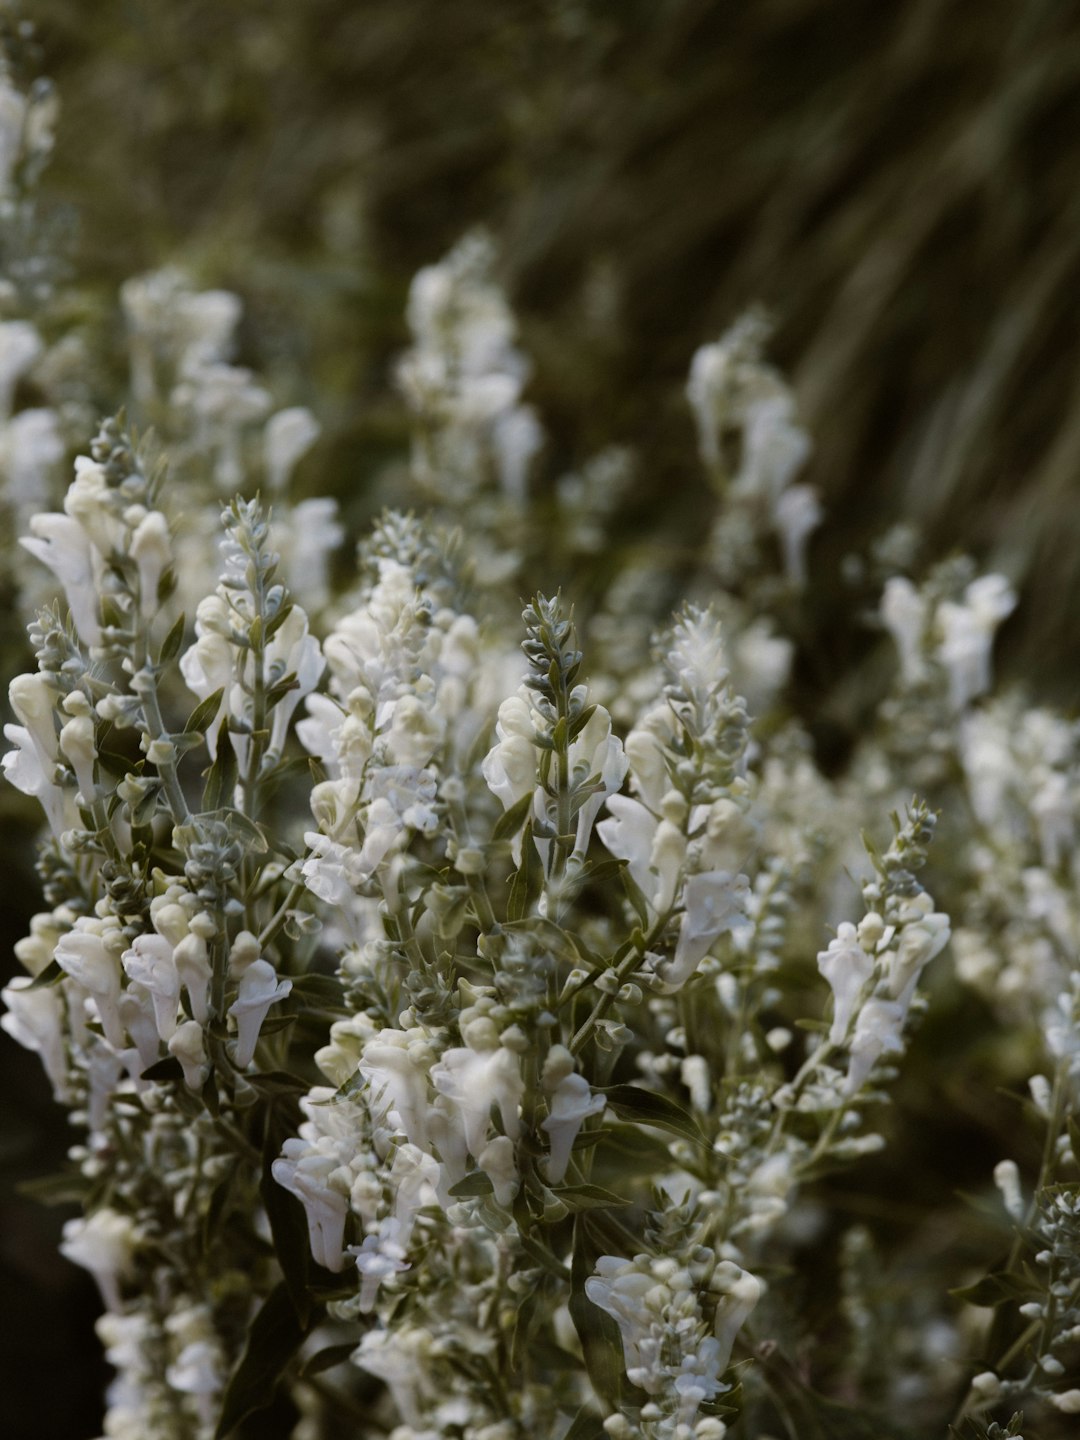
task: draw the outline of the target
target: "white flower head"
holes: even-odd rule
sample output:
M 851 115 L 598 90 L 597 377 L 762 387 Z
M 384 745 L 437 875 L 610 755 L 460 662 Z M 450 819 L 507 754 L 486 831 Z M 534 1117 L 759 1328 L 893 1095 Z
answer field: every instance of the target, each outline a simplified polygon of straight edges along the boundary
M 843 922 L 838 928 L 836 938 L 817 957 L 818 969 L 832 989 L 834 1000 L 833 1018 L 829 1036 L 830 1042 L 836 1046 L 844 1043 L 866 987 L 874 972 L 875 962 L 859 943 L 856 927 L 849 922 Z
M 720 935 L 734 930 L 746 917 L 749 898 L 749 882 L 745 875 L 736 876 L 726 871 L 709 871 L 688 877 L 683 890 L 684 913 L 682 917 L 674 957 L 658 967 L 658 973 L 668 989 L 677 989 L 688 980 Z
M 565 1176 L 574 1142 L 586 1118 L 603 1111 L 606 1103 L 602 1094 L 593 1094 L 586 1078 L 570 1070 L 555 1079 L 563 1065 L 553 1065 L 552 1058 L 560 1050 L 569 1055 L 561 1045 L 550 1050 L 545 1072 L 545 1087 L 548 1091 L 548 1114 L 541 1124 L 541 1128 L 548 1134 L 551 1148 L 546 1168 L 547 1179 L 554 1184 L 561 1182 Z
M 289 995 L 292 989 L 292 980 L 279 980 L 271 964 L 263 959 L 256 959 L 248 964 L 240 977 L 237 1000 L 229 1007 L 228 1013 L 237 1021 L 237 1038 L 235 1052 L 235 1060 L 238 1067 L 243 1070 L 251 1063 L 261 1027 L 271 1006 Z

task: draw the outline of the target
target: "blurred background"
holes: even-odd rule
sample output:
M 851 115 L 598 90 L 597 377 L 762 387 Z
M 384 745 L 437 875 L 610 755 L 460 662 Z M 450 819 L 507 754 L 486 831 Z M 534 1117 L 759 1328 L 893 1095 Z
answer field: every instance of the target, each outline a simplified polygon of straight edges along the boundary
M 116 290 L 129 275 L 178 262 L 200 283 L 237 291 L 246 306 L 240 361 L 260 370 L 282 403 L 310 404 L 325 428 L 311 491 L 336 494 L 353 537 L 385 500 L 376 479 L 407 442 L 407 416 L 390 380 L 394 358 L 407 342 L 403 311 L 410 277 L 478 224 L 490 231 L 535 371 L 529 393 L 548 431 L 542 473 L 554 477 L 612 441 L 631 445 L 640 459 L 620 534 L 682 545 L 706 499 L 683 384 L 692 353 L 756 303 L 775 321 L 771 356 L 790 378 L 816 447 L 805 477 L 820 489 L 829 519 L 812 544 L 813 604 L 797 699 L 828 762 L 840 764 L 860 714 L 844 680 L 866 645 L 844 577 L 875 535 L 901 519 L 919 525 L 927 562 L 962 548 L 1016 581 L 1023 601 L 998 640 L 999 669 L 1043 698 L 1074 710 L 1080 689 L 1080 407 L 1080 21 L 1058 0 L 924 1 L 882 7 L 857 0 L 761 0 L 740 7 L 707 0 L 304 0 L 36 0 L 37 72 L 53 79 L 62 104 L 56 151 L 41 185 L 51 244 L 69 279 L 49 324 L 83 334 L 94 358 L 91 406 L 111 414 L 128 385 Z M 69 1141 L 34 1057 L 0 1042 L 0 1269 L 4 1330 L 5 1435 L 76 1440 L 98 1435 L 103 1368 L 90 1341 L 92 1286 L 54 1253 L 63 1210 L 43 1210 L 13 1186 L 54 1169 Z M 30 819 L 7 786 L 0 797 L 4 852 L 3 968 L 35 905 Z M 4 675 L 22 668 L 18 622 L 3 617 Z

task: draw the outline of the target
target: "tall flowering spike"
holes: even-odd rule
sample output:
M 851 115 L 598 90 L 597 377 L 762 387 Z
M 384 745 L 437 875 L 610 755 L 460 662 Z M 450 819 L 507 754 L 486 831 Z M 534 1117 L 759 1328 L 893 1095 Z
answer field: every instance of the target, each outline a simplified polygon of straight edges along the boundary
M 550 599 L 539 594 L 522 612 L 527 634 L 522 644 L 530 669 L 521 694 L 501 706 L 497 731 L 500 741 L 481 766 L 486 780 L 507 809 L 534 786 L 533 818 L 537 847 L 550 875 L 561 873 L 569 860 L 579 865 L 584 859 L 597 815 L 605 799 L 620 790 L 628 764 L 622 745 L 612 732 L 610 714 L 601 706 L 590 704 L 586 686 L 576 683 L 582 656 L 577 644 L 572 615 L 564 615 L 560 595 Z
M 670 679 L 664 694 L 695 746 L 696 756 L 704 773 L 702 777 L 711 787 L 730 787 L 744 768 L 749 723 L 744 700 L 730 691 L 719 618 L 710 611 L 687 605 L 678 615 L 669 634 L 661 638 L 657 650 Z M 692 799 L 707 797 L 695 794 Z

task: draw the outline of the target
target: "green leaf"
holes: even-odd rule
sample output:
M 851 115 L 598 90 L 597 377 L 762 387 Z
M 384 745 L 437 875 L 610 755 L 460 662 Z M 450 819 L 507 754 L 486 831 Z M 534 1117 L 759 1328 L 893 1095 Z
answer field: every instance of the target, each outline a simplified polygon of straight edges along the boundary
M 52 987 L 64 979 L 66 973 L 54 958 L 33 980 L 30 985 L 21 987 L 24 991 L 29 991 Z
M 973 1285 L 952 1289 L 948 1292 L 954 1297 L 978 1307 L 995 1307 L 1004 1303 L 1030 1300 L 1039 1294 L 1038 1285 L 1013 1272 L 1002 1271 L 987 1275 Z
M 346 1343 L 330 1346 L 316 1352 L 305 1364 L 300 1373 L 300 1378 L 304 1379 L 323 1372 L 349 1361 L 357 1346 L 355 1342 Z
M 664 1129 L 700 1145 L 707 1143 L 700 1129 L 687 1111 L 667 1096 L 632 1084 L 620 1084 L 608 1088 L 596 1087 L 604 1094 L 607 1105 L 622 1118 Z
M 627 897 L 633 908 L 643 929 L 647 929 L 649 922 L 649 911 L 647 901 L 644 894 L 631 875 L 628 866 L 623 866 L 619 873 L 621 882 Z
M 267 838 L 262 829 L 247 816 L 237 810 L 233 810 L 229 815 L 227 822 L 231 838 L 242 841 L 247 849 L 259 854 L 265 854 L 269 848 Z
M 73 1171 L 53 1174 L 20 1182 L 15 1186 L 16 1192 L 47 1206 L 62 1204 L 82 1203 L 90 1189 L 90 1182 L 80 1173 Z
M 621 1196 L 600 1186 L 592 1184 L 565 1186 L 553 1189 L 552 1193 L 572 1211 L 600 1208 L 622 1207 L 632 1203 L 630 1198 Z
M 273 1179 L 271 1166 L 280 1153 L 283 1142 L 295 1132 L 295 1124 L 288 1108 L 277 1103 L 270 1107 L 267 1118 L 260 1191 L 289 1300 L 299 1325 L 308 1326 L 313 1304 L 308 1287 L 312 1264 L 308 1226 L 304 1208 L 299 1200 Z
M 216 758 L 207 772 L 202 804 L 203 811 L 215 811 L 232 804 L 233 795 L 238 776 L 238 765 L 229 734 L 228 718 L 222 721 L 218 731 Z
M 569 737 L 572 742 L 584 730 L 596 709 L 596 704 L 587 705 L 577 717 L 570 722 L 569 731 Z
M 586 1406 L 578 1412 L 562 1440 L 606 1440 L 607 1433 L 604 1429 L 602 1420 L 594 1410 Z
M 524 824 L 533 801 L 533 793 L 531 790 L 509 808 L 497 821 L 492 832 L 492 837 L 495 841 L 513 838 Z
M 466 1198 L 487 1195 L 493 1193 L 492 1181 L 484 1171 L 475 1171 L 467 1175 L 460 1181 L 450 1188 L 449 1195 L 455 1198 Z
M 307 1008 L 317 1008 L 344 1009 L 344 993 L 341 981 L 335 976 L 312 973 L 294 978 L 291 999 L 298 1000 Z
M 522 860 L 512 880 L 507 906 L 507 918 L 512 921 L 521 920 L 531 911 L 542 890 L 544 877 L 541 863 L 533 838 L 533 820 L 526 821 L 522 839 Z
M 523 1229 L 519 1234 L 518 1242 L 526 1254 L 541 1268 L 564 1284 L 571 1278 L 566 1268 L 551 1251 L 527 1234 Z
M 224 686 L 214 692 L 199 703 L 191 713 L 185 725 L 185 733 L 204 733 L 208 725 L 215 717 L 221 704 L 224 691 Z
M 163 666 L 171 662 L 178 654 L 183 643 L 187 618 L 182 613 L 169 631 L 162 643 L 158 657 L 158 664 Z
M 298 1018 L 297 1014 L 284 1014 L 270 1017 L 264 1021 L 260 1028 L 259 1033 L 260 1038 L 265 1037 L 282 1032 L 295 1024 Z
M 282 1281 L 271 1292 L 252 1322 L 244 1351 L 223 1396 L 221 1419 L 215 1433 L 215 1440 L 225 1440 L 243 1420 L 270 1404 L 283 1373 L 305 1338 L 309 1327 L 298 1320 L 286 1283 Z
M 152 1064 L 143 1072 L 139 1078 L 156 1082 L 183 1081 L 183 1069 L 178 1059 L 172 1054 Z
M 267 711 L 273 708 L 291 691 L 299 687 L 299 682 L 295 672 L 290 672 L 270 687 L 266 692 L 265 701 Z
M 624 1396 L 640 1395 L 626 1378 L 624 1356 L 619 1329 L 614 1319 L 590 1301 L 585 1292 L 585 1282 L 593 1275 L 597 1259 L 605 1251 L 598 1242 L 588 1216 L 579 1213 L 575 1218 L 569 1311 L 579 1338 L 588 1375 L 598 1397 L 612 1408 L 618 1408 Z
M 293 606 L 290 602 L 282 605 L 275 615 L 266 620 L 265 627 L 265 637 L 268 642 L 283 625 L 293 610 Z
M 306 1094 L 311 1087 L 309 1081 L 285 1071 L 270 1071 L 262 1073 L 245 1075 L 243 1080 L 259 1093 L 271 1098 L 280 1095 L 293 1095 Z

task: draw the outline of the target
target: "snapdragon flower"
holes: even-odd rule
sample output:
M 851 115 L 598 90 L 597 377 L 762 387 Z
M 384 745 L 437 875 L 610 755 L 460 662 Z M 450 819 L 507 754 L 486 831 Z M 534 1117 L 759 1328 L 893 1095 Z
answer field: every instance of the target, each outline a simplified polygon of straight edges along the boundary
M 548 1181 L 555 1185 L 564 1179 L 574 1143 L 585 1119 L 604 1110 L 605 1100 L 603 1094 L 593 1094 L 586 1077 L 574 1072 L 574 1059 L 563 1045 L 551 1047 L 545 1062 L 542 1084 L 548 1095 L 548 1113 L 540 1127 L 548 1134 L 551 1148 L 546 1170 Z

